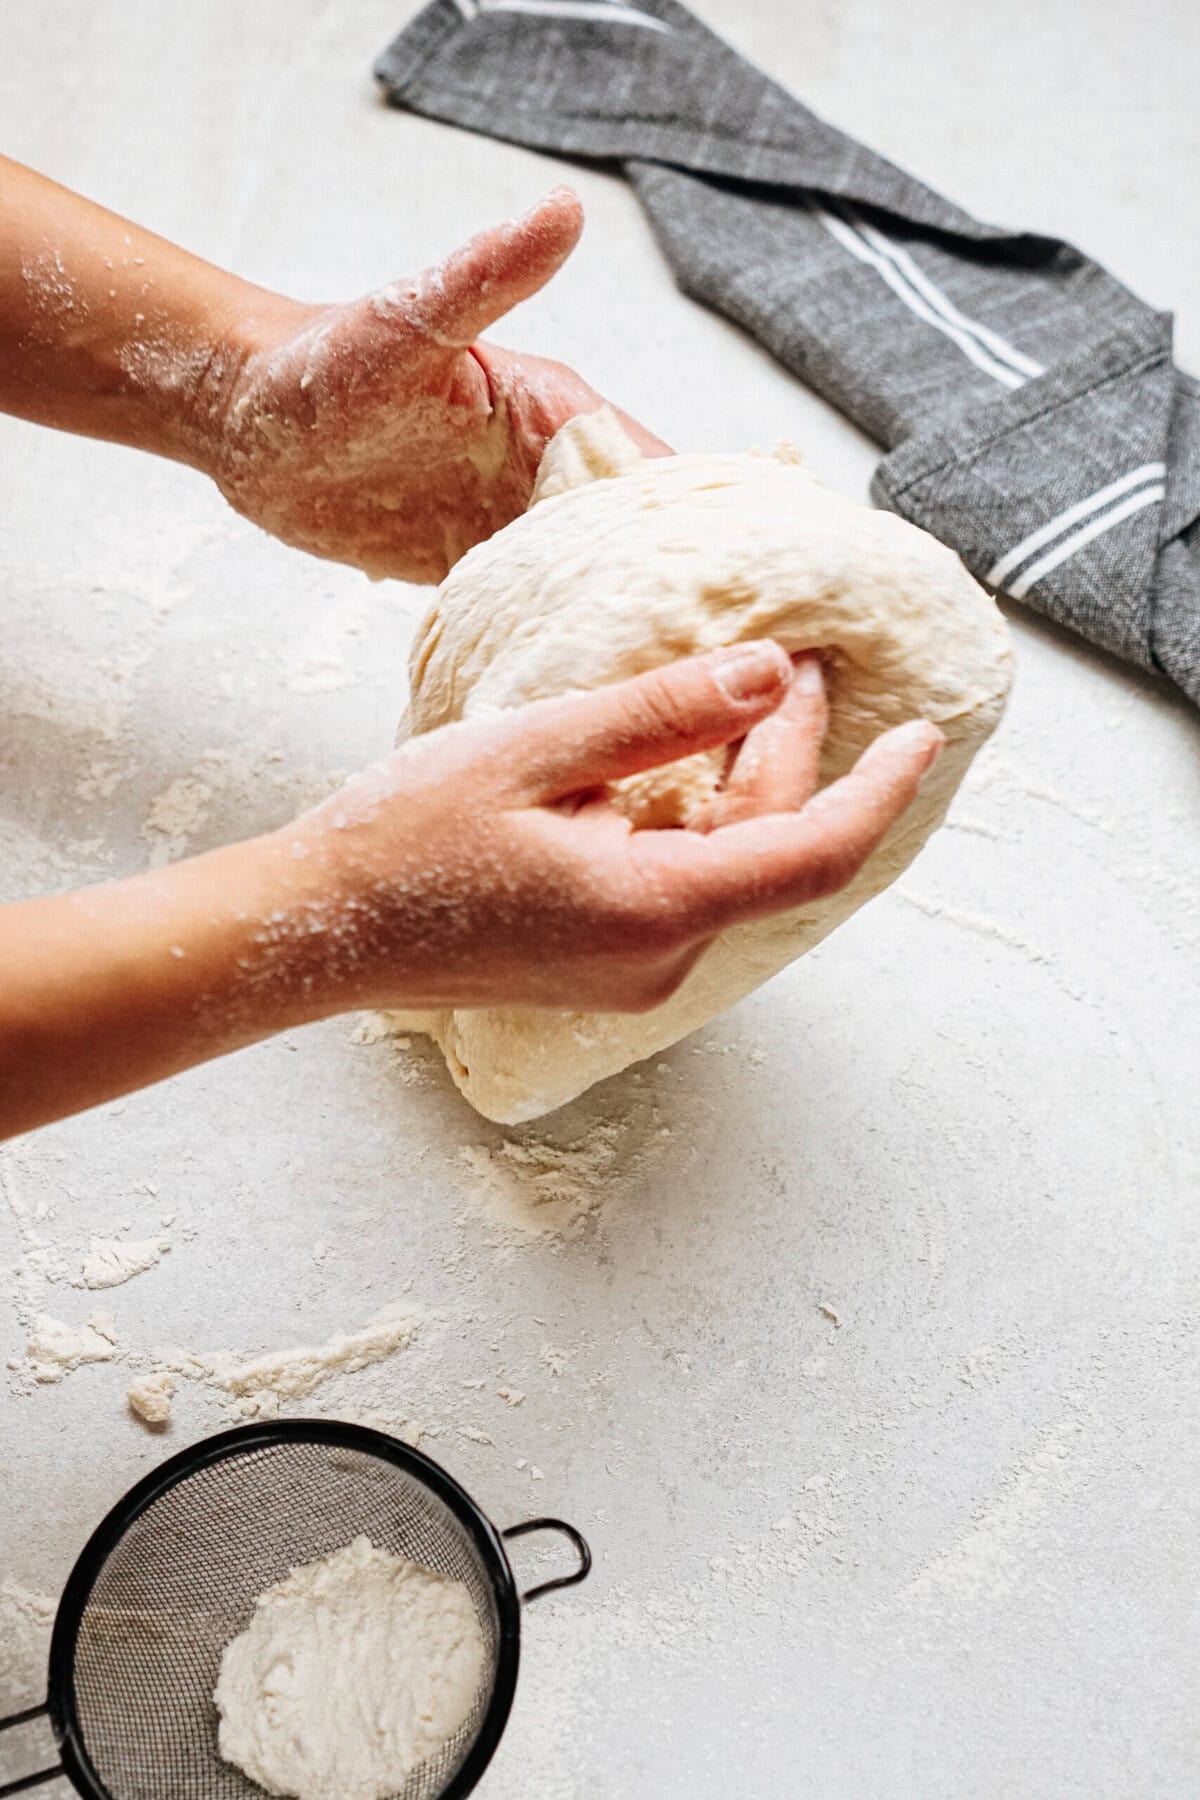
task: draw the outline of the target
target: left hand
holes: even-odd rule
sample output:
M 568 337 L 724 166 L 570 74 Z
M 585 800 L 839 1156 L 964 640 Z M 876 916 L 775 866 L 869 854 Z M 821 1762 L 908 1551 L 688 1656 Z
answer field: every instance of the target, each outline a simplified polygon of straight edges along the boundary
M 572 250 L 582 229 L 582 207 L 571 189 L 559 188 L 524 217 L 485 231 L 437 267 L 348 304 L 322 307 L 281 300 L 263 310 L 254 322 L 254 341 L 220 395 L 211 470 L 230 504 L 274 535 L 313 554 L 358 565 L 370 575 L 436 583 L 465 551 L 524 511 L 546 442 L 571 418 L 604 403 L 569 367 L 476 341 L 479 333 L 550 280 Z M 628 418 L 622 422 L 647 453 L 667 454 L 667 447 Z

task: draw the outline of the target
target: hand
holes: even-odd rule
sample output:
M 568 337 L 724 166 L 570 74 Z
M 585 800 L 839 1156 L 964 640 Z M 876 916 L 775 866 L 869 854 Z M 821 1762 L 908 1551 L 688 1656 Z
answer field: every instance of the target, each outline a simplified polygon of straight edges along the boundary
M 815 794 L 826 707 L 819 660 L 807 654 L 793 667 L 779 645 L 761 641 L 682 662 L 591 694 L 539 702 L 501 719 L 455 725 L 411 741 L 281 836 L 309 897 L 281 936 L 280 957 L 293 982 L 299 970 L 323 1010 L 363 1005 L 424 1009 L 516 1004 L 583 1010 L 640 1011 L 666 1000 L 719 931 L 831 894 L 847 884 L 915 794 L 944 741 L 933 725 L 916 721 L 881 736 L 844 778 Z M 605 784 L 698 751 L 739 742 L 724 788 L 699 830 L 635 830 L 605 795 Z
M 582 228 L 582 208 L 570 189 L 559 188 L 524 217 L 486 231 L 435 269 L 344 306 L 316 307 L 281 300 L 256 312 L 255 347 L 221 389 L 211 470 L 232 505 L 278 538 L 318 555 L 358 565 L 372 575 L 436 583 L 464 551 L 524 511 L 545 444 L 568 419 L 602 405 L 601 397 L 566 366 L 477 342 L 478 334 L 546 283 L 573 249 Z M 667 448 L 627 418 L 630 432 L 648 453 L 665 453 Z
M 304 1022 L 363 1005 L 419 1010 L 509 1004 L 606 1011 L 641 1011 L 668 998 L 715 935 L 732 925 L 798 906 L 846 884 L 914 796 L 943 739 L 934 726 L 916 721 L 880 737 L 845 778 L 813 794 L 826 710 L 818 661 L 807 655 L 793 669 L 782 649 L 768 642 L 695 658 L 589 695 L 540 702 L 498 719 L 455 725 L 414 740 L 288 828 L 128 879 L 0 908 L 0 1135 L 26 1130 Z M 697 751 L 738 744 L 724 788 L 696 830 L 634 830 L 605 796 L 605 784 Z

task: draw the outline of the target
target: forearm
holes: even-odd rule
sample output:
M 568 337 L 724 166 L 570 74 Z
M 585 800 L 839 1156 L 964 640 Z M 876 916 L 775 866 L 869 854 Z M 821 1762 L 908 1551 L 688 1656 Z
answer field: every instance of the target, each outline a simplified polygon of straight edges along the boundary
M 336 1009 L 319 975 L 325 964 L 322 909 L 307 890 L 308 870 L 292 856 L 289 841 L 273 834 L 121 882 L 0 908 L 0 1137 L 12 1135 L 109 1099 Z
M 35 422 L 145 449 L 206 468 L 212 432 L 227 392 L 262 323 L 283 302 L 15 163 L 0 157 L 0 409 Z

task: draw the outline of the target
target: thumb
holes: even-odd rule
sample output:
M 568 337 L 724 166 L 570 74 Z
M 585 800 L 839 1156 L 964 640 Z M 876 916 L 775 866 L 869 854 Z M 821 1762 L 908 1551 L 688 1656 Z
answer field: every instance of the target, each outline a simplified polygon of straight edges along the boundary
M 416 329 L 425 339 L 448 349 L 463 350 L 500 317 L 541 288 L 557 272 L 577 242 L 583 227 L 583 207 L 572 189 L 560 185 L 525 215 L 481 232 L 437 266 L 422 273 L 410 286 L 383 289 L 371 302 L 376 319 L 391 316 L 406 330 Z
M 513 746 L 518 783 L 532 798 L 545 803 L 738 740 L 780 705 L 789 688 L 793 668 L 785 651 L 772 640 L 759 640 L 680 661 L 592 693 L 532 703 L 519 714 Z

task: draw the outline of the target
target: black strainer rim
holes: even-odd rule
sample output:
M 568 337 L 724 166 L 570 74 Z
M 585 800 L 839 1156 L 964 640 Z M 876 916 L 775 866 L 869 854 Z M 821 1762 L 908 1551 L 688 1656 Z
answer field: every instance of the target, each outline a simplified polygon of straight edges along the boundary
M 520 1602 L 514 1575 L 500 1535 L 469 1493 L 433 1460 L 421 1452 L 371 1428 L 327 1419 L 289 1420 L 244 1425 L 202 1440 L 154 1469 L 113 1507 L 86 1543 L 64 1588 L 53 1629 L 49 1661 L 47 1708 L 61 1754 L 62 1769 L 86 1800 L 114 1800 L 88 1755 L 78 1711 L 74 1679 L 76 1645 L 84 1611 L 105 1562 L 130 1528 L 162 1495 L 202 1469 L 251 1451 L 296 1442 L 314 1443 L 376 1455 L 423 1483 L 446 1506 L 474 1543 L 490 1582 L 498 1620 L 492 1691 L 484 1715 L 466 1758 L 441 1792 L 441 1800 L 460 1800 L 474 1788 L 495 1752 L 511 1711 L 519 1667 Z

